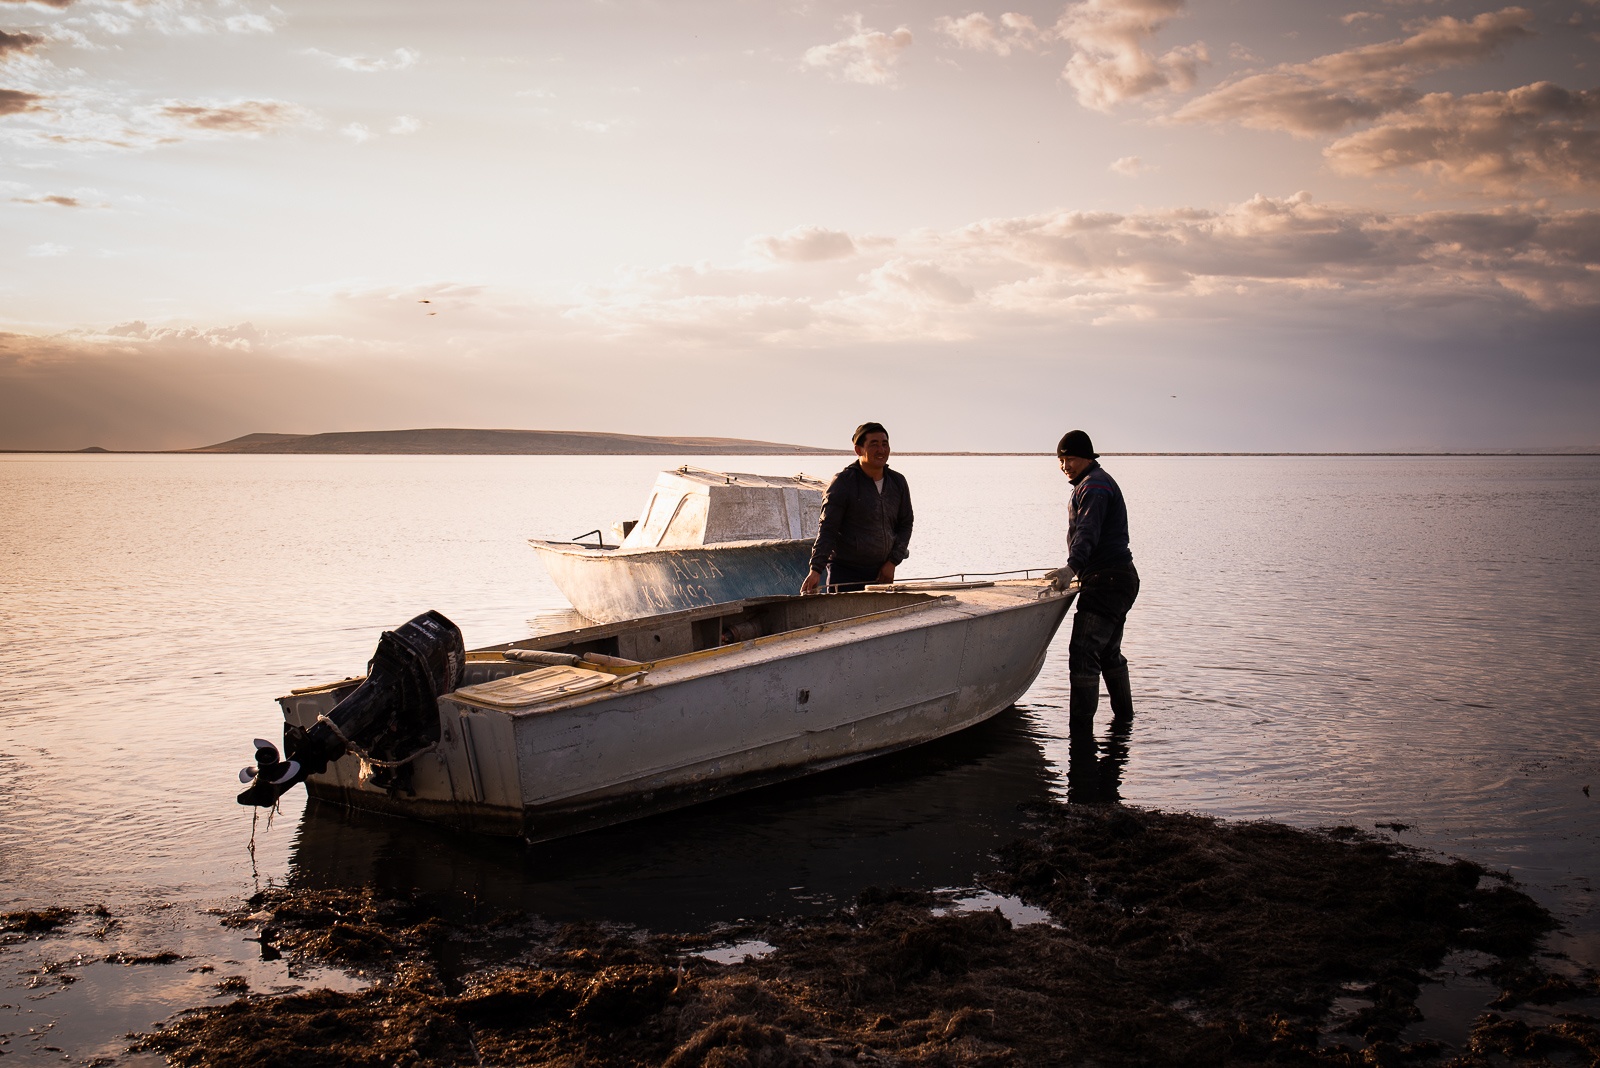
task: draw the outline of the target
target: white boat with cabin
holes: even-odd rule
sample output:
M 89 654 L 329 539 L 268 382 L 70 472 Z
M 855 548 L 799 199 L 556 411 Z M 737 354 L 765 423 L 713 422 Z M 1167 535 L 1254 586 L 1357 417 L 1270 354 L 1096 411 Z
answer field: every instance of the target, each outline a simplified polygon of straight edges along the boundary
M 603 623 L 737 600 L 797 592 L 808 571 L 810 550 L 817 533 L 824 482 L 805 475 L 775 476 L 705 470 L 686 466 L 660 473 L 638 519 L 613 525 L 617 544 L 607 545 L 602 529 L 569 541 L 529 539 L 556 585 L 581 615 Z M 596 543 L 582 541 L 592 535 Z

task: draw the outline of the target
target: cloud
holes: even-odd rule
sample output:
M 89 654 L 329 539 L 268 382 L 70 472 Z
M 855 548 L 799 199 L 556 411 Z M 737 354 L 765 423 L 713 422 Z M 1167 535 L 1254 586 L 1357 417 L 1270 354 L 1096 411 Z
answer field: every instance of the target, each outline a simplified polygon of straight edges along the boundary
M 47 145 L 86 150 L 123 150 L 140 151 L 196 139 L 236 136 L 254 137 L 292 126 L 317 126 L 320 121 L 315 114 L 296 104 L 275 100 L 194 101 L 173 100 L 144 104 L 135 103 L 113 88 L 71 84 L 47 97 L 37 93 L 0 90 L 0 113 L 15 116 L 0 126 L 0 142 L 27 145 Z
M 41 103 L 47 98 L 40 94 L 19 90 L 0 88 L 0 116 L 12 115 L 41 110 Z
M 396 117 L 391 123 L 388 129 L 389 133 L 395 135 L 410 135 L 419 132 L 424 125 L 421 121 L 411 116 L 403 115 Z
M 82 150 L 118 149 L 140 151 L 199 138 L 226 136 L 254 136 L 286 126 L 317 123 L 315 115 L 298 105 L 271 99 L 153 99 L 125 81 L 88 77 L 83 70 L 60 68 L 46 57 L 30 54 L 38 36 L 58 45 L 64 42 L 95 48 L 95 35 L 126 35 L 148 30 L 166 35 L 253 31 L 258 16 L 238 0 L 98 0 L 83 4 L 38 34 L 0 35 L 7 45 L 11 86 L 0 91 L 0 145 L 61 147 Z M 112 50 L 136 52 L 151 44 L 116 42 Z M 230 32 L 229 19 L 239 23 Z
M 33 204 L 51 204 L 64 207 L 78 207 L 82 204 L 77 198 L 63 195 L 50 194 L 32 197 L 15 197 L 11 200 L 16 203 Z
M 1140 156 L 1126 156 L 1117 159 L 1109 165 L 1109 170 L 1127 177 L 1136 177 L 1140 174 L 1157 169 L 1143 162 Z
M 1049 33 L 1036 26 L 1031 17 L 1013 12 L 1002 13 L 997 22 L 981 12 L 976 12 L 957 18 L 942 16 L 935 20 L 935 28 L 962 48 L 1008 57 L 1013 50 L 1037 51 L 1049 39 Z
M 896 258 L 870 272 L 864 276 L 870 287 L 881 293 L 901 294 L 920 302 L 931 302 L 945 304 L 964 304 L 973 300 L 975 295 L 973 287 L 962 281 L 936 263 Z
M 272 15 L 252 13 L 231 16 L 223 20 L 223 24 L 228 32 L 237 33 L 274 33 L 277 25 Z
M 92 445 L 116 448 L 190 448 L 230 438 L 253 429 L 313 429 L 351 425 L 349 413 L 359 408 L 364 390 L 371 390 L 371 402 L 390 412 L 407 411 L 405 394 L 428 392 L 440 397 L 448 386 L 443 373 L 420 372 L 404 360 L 385 360 L 386 376 L 360 356 L 339 365 L 293 354 L 293 340 L 243 325 L 212 328 L 159 328 L 131 322 L 104 332 L 76 331 L 47 336 L 0 333 L 0 439 L 8 446 L 74 449 Z M 411 380 L 397 389 L 390 375 Z
M 1407 25 L 1408 37 L 1328 54 L 1301 64 L 1283 64 L 1264 72 L 1237 77 L 1184 105 L 1172 117 L 1181 122 L 1235 122 L 1253 128 L 1288 132 L 1303 136 L 1331 133 L 1358 122 L 1369 121 L 1414 103 L 1421 96 L 1412 86 L 1417 79 L 1429 73 L 1486 59 L 1513 42 L 1529 36 L 1533 14 L 1525 8 L 1511 7 L 1478 15 L 1468 22 L 1445 15 Z
M 761 254 L 774 261 L 800 263 L 835 259 L 854 255 L 858 249 L 848 233 L 814 226 L 794 228 L 779 236 L 763 236 L 753 240 L 752 244 Z
M 397 48 L 387 57 L 375 57 L 363 55 L 342 56 L 313 48 L 302 50 L 302 54 L 318 58 L 339 69 L 362 73 L 374 73 L 409 69 L 420 61 L 420 53 L 413 49 Z
M 271 34 L 284 21 L 283 13 L 272 6 L 264 12 L 251 11 L 237 0 L 99 0 L 86 14 L 70 16 L 58 24 L 52 32 L 82 48 L 96 48 L 92 35 L 105 34 L 115 37 L 125 37 L 141 29 L 171 37 L 200 36 L 218 34 Z M 48 3 L 47 6 L 65 9 L 70 3 Z
M 866 29 L 861 15 L 855 13 L 844 21 L 852 31 L 851 35 L 831 44 L 814 46 L 806 51 L 801 59 L 804 66 L 826 70 L 840 80 L 872 85 L 893 85 L 897 79 L 896 67 L 903 52 L 912 45 L 913 35 L 904 25 L 890 32 Z
M 1079 0 L 1067 6 L 1052 27 L 1039 28 L 1029 16 L 1013 12 L 1003 13 L 997 21 L 980 12 L 936 19 L 935 28 L 961 48 L 1006 56 L 1017 50 L 1038 51 L 1054 40 L 1064 41 L 1074 50 L 1061 75 L 1084 106 L 1104 111 L 1123 101 L 1165 90 L 1183 91 L 1192 87 L 1200 67 L 1210 61 L 1206 46 L 1200 42 L 1173 48 L 1157 56 L 1147 49 L 1147 42 L 1174 18 L 1183 16 L 1186 0 Z
M 981 247 L 1036 269 L 1014 290 L 1023 298 L 1054 292 L 1156 305 L 1166 315 L 1194 309 L 1188 301 L 1230 291 L 1266 300 L 1272 294 L 1298 302 L 1315 293 L 1332 308 L 1463 302 L 1551 309 L 1600 306 L 1600 212 L 1540 213 L 1508 209 L 1478 213 L 1427 213 L 1398 217 L 1358 208 L 1317 205 L 1306 193 L 1287 198 L 1256 197 L 1218 213 L 1184 209 L 1127 216 L 1062 213 L 976 225 L 970 235 Z
M 166 36 L 209 35 L 219 33 L 253 34 L 274 32 L 284 18 L 274 7 L 263 13 L 239 10 L 217 15 L 210 10 L 216 8 L 226 9 L 240 7 L 232 0 L 222 0 L 216 3 L 197 2 L 193 0 L 145 0 L 141 3 L 120 5 L 121 10 L 131 16 L 141 18 L 148 27 Z
M 193 130 L 216 134 L 255 136 L 306 122 L 307 112 L 297 105 L 275 100 L 238 100 L 229 102 L 208 104 L 176 102 L 160 105 L 156 110 L 161 116 L 175 123 Z
M 36 48 L 44 43 L 45 39 L 36 35 L 20 31 L 12 33 L 0 30 L 0 60 L 4 60 L 10 56 L 23 54 Z
M 104 333 L 107 338 L 134 339 L 147 342 L 182 343 L 192 349 L 227 350 L 243 352 L 253 351 L 272 339 L 269 333 L 248 322 L 228 326 L 205 329 L 190 327 L 152 327 L 142 320 L 133 320 L 108 327 Z
M 1182 208 L 1126 214 L 1066 211 L 984 220 L 953 231 L 902 234 L 892 245 L 850 237 L 855 255 L 830 261 L 766 252 L 766 263 L 746 267 L 682 266 L 639 271 L 577 298 L 562 316 L 614 340 L 629 338 L 667 347 L 728 344 L 851 345 L 978 338 L 1008 332 L 1146 321 L 1322 322 L 1331 330 L 1348 321 L 1403 312 L 1420 324 L 1502 318 L 1600 309 L 1600 211 L 1555 212 L 1511 210 L 1393 215 L 1342 205 L 1320 205 L 1304 193 L 1282 198 L 1259 196 L 1219 211 Z M 765 238 L 779 253 L 806 247 Z
M 1334 142 L 1324 151 L 1334 168 L 1345 173 L 1368 174 L 1411 168 L 1453 184 L 1473 187 L 1488 192 L 1507 194 L 1533 187 L 1593 191 L 1600 188 L 1600 90 L 1570 91 L 1545 81 L 1508 91 L 1471 94 L 1458 97 L 1448 93 L 1429 94 L 1408 109 L 1385 116 L 1376 125 Z
M 6 3 L 18 5 L 29 4 L 58 9 L 64 9 L 70 6 L 75 0 L 0 0 L 0 3 Z
M 52 258 L 63 256 L 71 251 L 71 247 L 57 243 L 47 242 L 31 246 L 26 250 L 29 257 Z
M 1055 25 L 1054 33 L 1076 50 L 1060 75 L 1075 91 L 1080 104 L 1102 112 L 1125 100 L 1164 90 L 1185 91 L 1193 86 L 1199 67 L 1210 61 L 1203 42 L 1174 48 L 1158 56 L 1146 50 L 1145 43 L 1172 19 L 1184 14 L 1185 0 L 1081 0 L 1068 6 Z

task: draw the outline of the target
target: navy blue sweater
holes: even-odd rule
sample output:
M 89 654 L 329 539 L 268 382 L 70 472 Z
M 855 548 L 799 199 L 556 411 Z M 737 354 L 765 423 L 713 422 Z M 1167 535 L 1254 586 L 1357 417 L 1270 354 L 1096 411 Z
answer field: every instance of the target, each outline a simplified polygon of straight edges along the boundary
M 1071 501 L 1068 538 L 1069 544 L 1068 567 L 1080 575 L 1108 568 L 1129 566 L 1132 562 L 1127 512 L 1122 493 L 1115 480 L 1095 461 L 1083 474 L 1073 481 L 1074 490 Z
M 886 467 L 882 493 L 856 462 L 851 464 L 834 478 L 824 493 L 818 533 L 810 559 L 811 569 L 820 572 L 831 562 L 866 568 L 880 568 L 887 560 L 898 564 L 907 558 L 914 518 L 907 480 L 898 472 Z

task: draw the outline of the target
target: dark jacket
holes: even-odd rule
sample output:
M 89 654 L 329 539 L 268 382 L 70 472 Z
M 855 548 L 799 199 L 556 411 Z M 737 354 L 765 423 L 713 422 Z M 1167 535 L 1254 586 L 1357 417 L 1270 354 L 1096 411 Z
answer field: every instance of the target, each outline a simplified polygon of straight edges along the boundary
M 1128 515 L 1120 487 L 1096 461 L 1073 482 L 1074 490 L 1071 501 L 1068 532 L 1069 552 L 1068 566 L 1080 576 L 1109 568 L 1124 568 L 1132 565 L 1132 556 L 1129 545 Z
M 818 531 L 810 559 L 810 568 L 821 573 L 830 562 L 861 568 L 880 568 L 887 560 L 898 564 L 907 558 L 913 523 L 913 510 L 906 479 L 891 468 L 885 467 L 882 494 L 858 463 L 854 462 L 835 476 L 824 493 Z

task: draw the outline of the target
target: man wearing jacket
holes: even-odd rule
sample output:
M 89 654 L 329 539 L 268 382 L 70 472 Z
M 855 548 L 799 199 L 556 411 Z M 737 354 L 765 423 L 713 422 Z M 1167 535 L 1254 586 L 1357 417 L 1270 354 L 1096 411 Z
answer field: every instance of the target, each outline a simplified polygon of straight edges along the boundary
M 1128 514 L 1119 486 L 1098 463 L 1088 434 L 1074 429 L 1061 438 L 1057 451 L 1059 465 L 1074 486 L 1069 515 L 1069 556 L 1067 566 L 1054 574 L 1055 586 L 1062 590 L 1075 575 L 1081 584 L 1069 647 L 1070 706 L 1068 727 L 1072 733 L 1091 732 L 1098 702 L 1100 681 L 1104 677 L 1114 721 L 1128 721 L 1133 713 L 1128 667 L 1121 648 L 1125 619 L 1138 594 L 1140 583 L 1129 546 Z
M 835 592 L 859 590 L 869 583 L 893 583 L 896 566 L 906 558 L 913 524 L 913 511 L 906 478 L 887 466 L 890 450 L 887 430 L 879 423 L 869 421 L 856 428 L 853 439 L 857 460 L 834 477 L 824 494 L 818 532 L 810 559 L 810 570 L 801 587 L 802 595 L 816 592 L 826 579 L 827 588 Z

